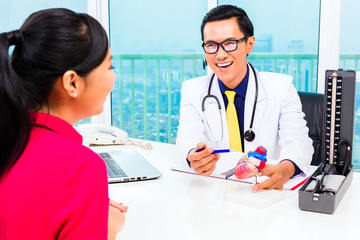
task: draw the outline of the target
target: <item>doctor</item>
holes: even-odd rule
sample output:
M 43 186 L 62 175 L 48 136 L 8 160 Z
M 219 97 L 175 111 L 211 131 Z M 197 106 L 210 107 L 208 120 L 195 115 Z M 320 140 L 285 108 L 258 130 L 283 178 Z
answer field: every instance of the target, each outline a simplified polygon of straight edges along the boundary
M 214 148 L 230 148 L 245 152 L 252 150 L 261 145 L 268 149 L 268 159 L 279 160 L 276 165 L 268 165 L 259 173 L 270 178 L 253 186 L 254 191 L 262 189 L 283 189 L 283 183 L 293 176 L 302 173 L 309 167 L 313 151 L 312 142 L 309 137 L 300 100 L 296 90 L 293 85 L 291 76 L 275 73 L 256 71 L 247 61 L 247 55 L 252 52 L 255 42 L 253 34 L 253 26 L 245 11 L 240 8 L 229 5 L 222 5 L 213 9 L 204 17 L 201 27 L 201 31 L 206 61 L 214 73 L 183 82 L 179 124 L 176 143 L 178 151 L 182 156 L 199 175 L 208 176 L 214 171 L 217 160 L 221 157 L 219 153 L 213 154 Z

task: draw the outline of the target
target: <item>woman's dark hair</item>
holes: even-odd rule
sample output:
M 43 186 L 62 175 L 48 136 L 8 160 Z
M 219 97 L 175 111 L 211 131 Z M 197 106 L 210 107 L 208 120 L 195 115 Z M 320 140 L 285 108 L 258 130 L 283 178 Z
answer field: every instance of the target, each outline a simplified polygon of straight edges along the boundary
M 254 35 L 254 30 L 253 25 L 251 21 L 244 10 L 238 7 L 231 5 L 221 5 L 214 8 L 207 13 L 204 18 L 201 25 L 201 36 L 203 41 L 204 39 L 204 35 L 203 31 L 206 23 L 209 22 L 225 20 L 235 17 L 237 18 L 238 24 L 241 32 L 243 32 L 246 37 L 249 37 Z
M 0 34 L 0 163 L 0 177 L 15 164 L 23 152 L 29 140 L 31 125 L 30 112 L 37 111 L 48 104 L 48 100 L 56 81 L 60 77 L 68 70 L 73 70 L 81 76 L 85 76 L 104 61 L 108 51 L 108 39 L 105 31 L 98 21 L 86 14 L 76 13 L 67 9 L 57 8 L 38 11 L 30 15 L 19 30 Z M 10 59 L 9 52 L 10 45 L 16 45 Z

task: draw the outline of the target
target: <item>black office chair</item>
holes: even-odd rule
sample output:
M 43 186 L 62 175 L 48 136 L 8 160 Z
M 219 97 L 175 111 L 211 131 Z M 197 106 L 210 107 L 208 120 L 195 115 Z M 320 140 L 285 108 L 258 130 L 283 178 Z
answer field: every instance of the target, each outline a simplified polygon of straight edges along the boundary
M 305 119 L 307 122 L 307 126 L 309 129 L 309 136 L 313 141 L 314 153 L 312 158 L 311 165 L 315 165 L 318 166 L 321 162 L 323 157 L 322 142 L 322 136 L 323 116 L 324 98 L 324 94 L 305 92 L 298 92 L 302 105 L 303 112 L 305 113 Z

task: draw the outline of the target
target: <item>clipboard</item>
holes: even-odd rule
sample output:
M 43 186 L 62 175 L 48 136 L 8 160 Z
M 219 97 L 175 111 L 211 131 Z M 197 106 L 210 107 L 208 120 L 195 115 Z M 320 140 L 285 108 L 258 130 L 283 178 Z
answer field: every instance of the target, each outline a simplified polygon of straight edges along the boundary
M 254 178 L 242 179 L 237 179 L 234 174 L 235 169 L 236 165 L 239 160 L 244 154 L 240 152 L 231 152 L 227 153 L 222 153 L 220 158 L 216 164 L 215 170 L 209 177 L 239 182 L 250 184 L 254 184 Z M 289 190 L 295 190 L 299 188 L 306 180 L 316 169 L 316 166 L 311 166 L 305 172 L 291 178 L 286 182 L 284 184 L 284 189 Z M 186 161 L 183 161 L 174 163 L 171 167 L 171 170 L 178 172 L 190 174 L 198 175 L 187 163 Z M 257 177 L 257 182 L 262 182 L 269 178 L 267 176 Z M 271 164 L 276 165 L 279 161 L 270 159 L 269 158 L 267 164 Z

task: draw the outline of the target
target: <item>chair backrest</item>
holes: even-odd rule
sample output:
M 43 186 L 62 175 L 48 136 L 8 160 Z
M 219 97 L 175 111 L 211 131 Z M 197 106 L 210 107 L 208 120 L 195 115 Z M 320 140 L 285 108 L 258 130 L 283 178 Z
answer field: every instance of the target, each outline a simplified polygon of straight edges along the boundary
M 314 152 L 312 160 L 310 165 L 318 165 L 322 162 L 322 158 L 324 157 L 322 146 L 322 134 L 323 122 L 324 94 L 317 93 L 303 92 L 298 92 L 302 105 L 302 109 L 305 115 L 305 119 L 307 122 L 307 126 L 309 129 L 309 136 L 313 141 Z

